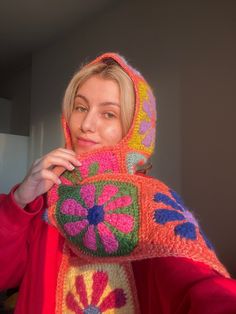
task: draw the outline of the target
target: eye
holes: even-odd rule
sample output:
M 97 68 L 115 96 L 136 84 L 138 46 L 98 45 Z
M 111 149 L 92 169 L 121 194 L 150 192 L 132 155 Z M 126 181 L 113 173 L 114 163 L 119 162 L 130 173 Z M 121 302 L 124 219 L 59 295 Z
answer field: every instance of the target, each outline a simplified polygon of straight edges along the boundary
M 74 108 L 75 111 L 80 112 L 86 112 L 87 110 L 87 108 L 85 106 L 81 105 L 75 105 Z
M 105 118 L 109 119 L 116 118 L 116 115 L 114 113 L 110 112 L 105 112 L 104 114 Z

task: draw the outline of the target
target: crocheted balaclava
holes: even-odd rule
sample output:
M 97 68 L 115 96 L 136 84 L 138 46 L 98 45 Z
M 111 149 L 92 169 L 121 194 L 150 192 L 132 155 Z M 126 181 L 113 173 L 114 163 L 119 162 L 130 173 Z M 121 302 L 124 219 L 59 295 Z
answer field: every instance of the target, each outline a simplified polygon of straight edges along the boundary
M 138 167 L 147 161 L 154 149 L 156 121 L 156 104 L 151 89 L 140 73 L 130 67 L 122 57 L 113 53 L 107 53 L 98 57 L 91 63 L 112 59 L 120 65 L 133 81 L 135 93 L 135 110 L 133 122 L 127 135 L 116 145 L 112 147 L 105 147 L 89 153 L 82 154 L 79 159 L 83 165 L 71 172 L 65 171 L 61 177 L 62 185 L 53 187 L 48 194 L 48 222 L 55 227 L 65 240 L 64 247 L 64 257 L 60 274 L 60 292 L 57 296 L 57 303 L 58 313 L 77 313 L 76 309 L 86 310 L 90 313 L 102 313 L 110 309 L 110 313 L 139 313 L 138 302 L 132 272 L 131 261 L 140 259 L 170 256 L 184 257 L 203 262 L 222 274 L 228 276 L 227 272 L 218 260 L 210 243 L 204 235 L 193 215 L 186 209 L 180 197 L 171 189 L 161 182 L 153 178 L 141 176 L 135 174 Z M 67 148 L 71 148 L 70 131 L 64 118 L 63 124 Z

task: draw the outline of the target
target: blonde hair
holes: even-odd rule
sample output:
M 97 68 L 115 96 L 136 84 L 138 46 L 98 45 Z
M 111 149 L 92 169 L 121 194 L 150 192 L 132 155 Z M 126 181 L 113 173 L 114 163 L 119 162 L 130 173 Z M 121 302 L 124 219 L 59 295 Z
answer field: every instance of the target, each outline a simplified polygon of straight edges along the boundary
M 68 121 L 73 110 L 74 105 L 74 101 L 78 88 L 87 80 L 92 76 L 97 75 L 104 79 L 111 80 L 115 81 L 118 84 L 120 92 L 121 118 L 122 127 L 123 131 L 123 135 L 127 134 L 132 122 L 134 113 L 135 101 L 134 85 L 131 79 L 125 71 L 111 58 L 108 58 L 94 64 L 90 64 L 83 67 L 75 74 L 69 83 L 65 92 L 63 103 L 63 113 L 67 121 Z

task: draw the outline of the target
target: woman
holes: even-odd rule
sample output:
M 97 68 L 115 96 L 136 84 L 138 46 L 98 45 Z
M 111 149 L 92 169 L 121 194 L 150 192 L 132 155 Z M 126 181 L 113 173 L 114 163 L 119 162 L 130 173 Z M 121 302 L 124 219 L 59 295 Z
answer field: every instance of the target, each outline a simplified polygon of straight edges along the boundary
M 236 285 L 216 257 L 211 245 L 202 232 L 192 214 L 188 212 L 179 196 L 162 182 L 140 174 L 154 150 L 156 115 L 155 100 L 151 90 L 144 78 L 117 54 L 106 53 L 82 68 L 71 80 L 65 94 L 63 108 L 63 126 L 66 142 L 66 149 L 59 148 L 35 162 L 24 181 L 13 189 L 9 195 L 2 195 L 0 204 L 2 227 L 1 236 L 2 254 L 0 262 L 2 288 L 12 287 L 21 284 L 15 313 L 202 313 L 234 313 L 236 309 Z M 41 196 L 47 192 L 47 200 Z

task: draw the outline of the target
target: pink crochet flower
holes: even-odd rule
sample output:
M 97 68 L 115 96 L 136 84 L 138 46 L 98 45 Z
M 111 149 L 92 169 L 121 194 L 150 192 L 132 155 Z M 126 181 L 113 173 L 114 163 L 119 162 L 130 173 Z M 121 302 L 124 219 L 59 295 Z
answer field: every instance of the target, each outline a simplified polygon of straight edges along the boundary
M 133 199 L 130 194 L 124 195 L 124 193 L 120 194 L 120 188 L 116 185 L 110 183 L 110 184 L 103 185 L 102 189 L 95 186 L 95 184 L 88 184 L 84 185 L 80 188 L 79 195 L 67 198 L 61 203 L 60 210 L 60 214 L 65 215 L 62 219 L 63 221 L 63 228 L 70 239 L 74 239 L 75 242 L 86 249 L 93 252 L 98 252 L 99 254 L 111 254 L 117 252 L 121 247 L 121 243 L 125 235 L 134 232 L 135 222 L 134 212 L 132 212 Z

